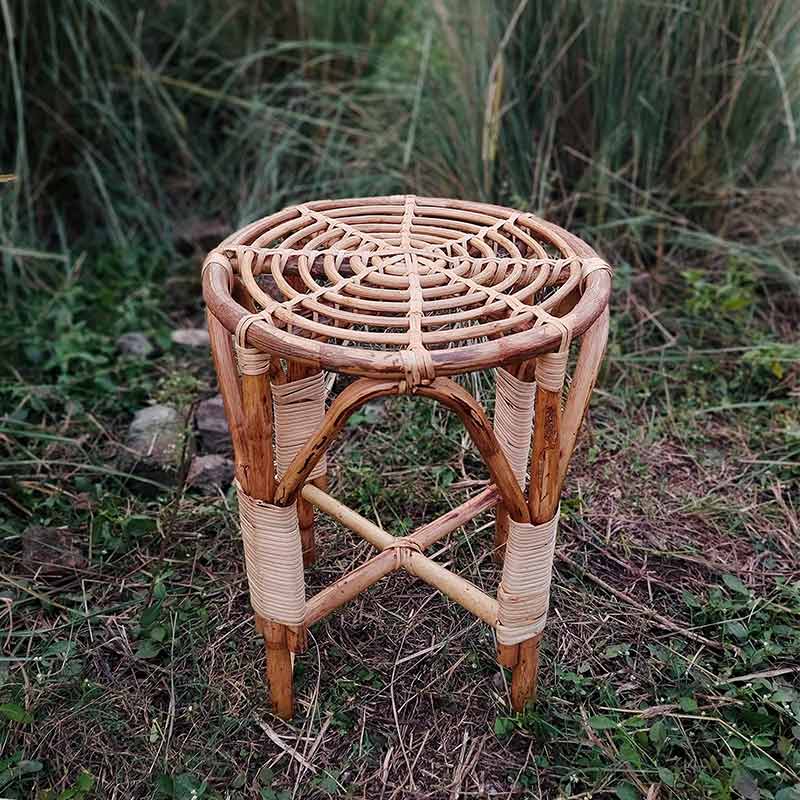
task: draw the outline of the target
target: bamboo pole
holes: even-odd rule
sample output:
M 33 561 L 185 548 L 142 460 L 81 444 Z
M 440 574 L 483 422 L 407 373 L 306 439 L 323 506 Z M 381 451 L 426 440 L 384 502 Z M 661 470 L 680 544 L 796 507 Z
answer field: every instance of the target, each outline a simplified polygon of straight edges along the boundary
M 408 571 L 438 589 L 451 599 L 455 601 L 488 624 L 494 627 L 497 620 L 497 601 L 485 593 L 469 581 L 439 565 L 422 554 L 412 550 L 409 554 L 409 563 L 402 566 Z
M 559 485 L 563 485 L 567 469 L 576 444 L 578 434 L 588 409 L 589 403 L 605 351 L 609 329 L 609 312 L 607 308 L 582 338 L 578 359 L 569 389 L 562 420 L 560 439 L 559 472 Z
M 491 484 L 478 494 L 429 523 L 415 530 L 408 538 L 413 540 L 420 546 L 423 551 L 482 512 L 490 509 L 498 503 L 500 496 L 497 488 Z
M 327 616 L 335 610 L 356 597 L 386 576 L 397 569 L 396 553 L 390 549 L 379 553 L 308 600 L 306 606 L 305 625 L 308 627 Z
M 494 558 L 497 563 L 502 563 L 505 554 L 505 550 L 508 534 L 509 512 L 502 502 L 497 508 L 495 514 L 495 525 Z M 507 365 L 503 368 L 518 379 L 530 383 L 534 383 L 535 358 L 518 364 Z
M 538 381 L 536 392 L 528 498 L 531 524 L 540 524 L 552 519 L 558 507 L 560 491 L 559 460 L 561 413 L 561 397 L 564 390 L 554 391 L 546 389 Z M 513 667 L 511 691 L 512 707 L 517 711 L 521 711 L 529 700 L 535 700 L 541 633 L 517 645 L 516 662 Z
M 306 485 L 302 491 L 306 499 L 382 551 L 377 555 L 312 598 L 307 602 L 306 627 L 324 617 L 396 569 L 405 568 L 445 592 L 449 596 L 469 609 L 493 626 L 496 622 L 496 602 L 467 581 L 437 565 L 428 570 L 415 555 L 429 561 L 419 553 L 412 554 L 408 566 L 396 548 L 386 549 L 397 541 L 395 537 L 317 487 Z M 477 495 L 433 521 L 419 528 L 406 538 L 423 550 L 497 502 L 496 487 L 489 486 Z
M 244 487 L 250 496 L 270 503 L 274 502 L 275 480 L 272 439 L 272 399 L 269 381 L 267 374 L 252 375 L 246 374 L 242 376 L 242 393 L 249 452 L 249 460 Z M 267 649 L 266 672 L 274 714 L 287 720 L 292 716 L 294 703 L 292 669 L 292 651 L 302 643 L 302 633 L 278 622 L 263 619 L 262 630 Z
M 377 550 L 382 550 L 394 542 L 396 538 L 360 514 L 313 485 L 307 484 L 302 491 L 305 498 L 349 529 L 357 534 L 374 546 Z

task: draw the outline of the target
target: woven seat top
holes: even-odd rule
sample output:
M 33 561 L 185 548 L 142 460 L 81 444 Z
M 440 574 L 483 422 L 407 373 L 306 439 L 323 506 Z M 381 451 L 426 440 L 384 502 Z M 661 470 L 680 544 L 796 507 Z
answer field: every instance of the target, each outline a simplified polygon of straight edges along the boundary
M 232 334 L 246 324 L 246 346 L 332 370 L 367 376 L 429 381 L 436 375 L 456 374 L 516 361 L 555 349 L 586 330 L 607 306 L 610 289 L 610 269 L 588 245 L 568 232 L 533 215 L 498 206 L 439 198 L 399 196 L 314 201 L 294 206 L 257 221 L 231 235 L 209 254 L 204 267 L 204 296 L 211 311 Z

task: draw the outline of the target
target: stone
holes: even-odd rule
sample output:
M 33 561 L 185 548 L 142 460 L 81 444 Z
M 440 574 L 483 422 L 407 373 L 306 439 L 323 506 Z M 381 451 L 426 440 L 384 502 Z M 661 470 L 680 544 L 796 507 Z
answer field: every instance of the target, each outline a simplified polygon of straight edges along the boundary
M 142 358 L 146 358 L 154 354 L 155 348 L 149 338 L 143 332 L 131 332 L 121 335 L 116 342 L 116 348 L 122 354 Z
M 82 553 L 74 544 L 74 534 L 66 529 L 32 525 L 26 528 L 22 534 L 22 544 L 23 548 L 22 559 L 24 565 L 32 571 L 42 574 L 56 574 L 86 567 L 86 561 Z
M 199 403 L 195 415 L 195 422 L 200 449 L 206 453 L 215 453 L 228 454 L 232 453 L 232 447 L 228 425 L 225 415 L 222 396 L 218 394 Z
M 129 428 L 122 459 L 123 465 L 138 475 L 162 482 L 175 480 L 181 456 L 184 432 L 184 421 L 176 409 L 170 405 L 160 404 L 143 408 L 136 412 Z
M 203 494 L 209 496 L 218 494 L 220 490 L 225 492 L 232 482 L 234 475 L 234 462 L 230 459 L 218 454 L 206 454 L 208 455 L 197 456 L 192 460 L 186 479 L 187 485 L 198 490 Z
M 171 338 L 173 343 L 184 346 L 198 348 L 210 348 L 210 339 L 207 329 L 203 328 L 185 328 L 177 329 L 172 333 Z

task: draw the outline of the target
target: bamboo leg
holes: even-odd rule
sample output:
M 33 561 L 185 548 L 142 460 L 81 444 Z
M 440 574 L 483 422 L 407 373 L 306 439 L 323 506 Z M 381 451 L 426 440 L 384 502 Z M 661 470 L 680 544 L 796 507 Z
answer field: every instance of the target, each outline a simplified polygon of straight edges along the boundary
M 236 464 L 236 473 L 243 490 L 255 498 L 273 502 L 276 484 L 275 478 L 272 441 L 272 400 L 269 379 L 266 375 L 243 375 L 240 386 L 230 335 L 210 312 L 208 322 L 217 375 L 232 435 Z M 290 650 L 302 650 L 305 632 L 256 616 L 255 621 L 256 629 L 264 637 L 267 653 L 265 672 L 275 714 L 284 718 L 291 718 L 293 707 L 292 662 Z
M 287 626 L 266 620 L 263 623 L 263 634 L 267 650 L 266 667 L 266 679 L 270 688 L 270 693 L 273 711 L 277 716 L 283 719 L 290 719 L 293 714 L 294 697 L 293 692 L 293 671 L 292 654 L 288 648 L 287 635 Z
M 508 534 L 509 513 L 504 504 L 499 504 L 496 510 L 495 519 L 494 560 L 501 565 L 505 555 L 505 550 Z M 505 369 L 520 380 L 532 383 L 534 379 L 535 358 L 515 365 L 507 365 Z
M 302 545 L 304 567 L 310 567 L 316 560 L 316 549 L 314 533 L 314 510 L 312 504 L 299 494 L 297 494 L 297 503 L 298 520 Z M 302 379 L 320 371 L 289 360 L 287 373 L 289 382 Z
M 242 375 L 242 391 L 249 456 L 246 490 L 253 498 L 273 502 L 275 487 L 274 458 L 272 448 L 272 398 L 269 378 L 266 374 L 252 375 Z M 292 661 L 289 646 L 289 635 L 287 626 L 264 618 L 261 622 L 261 630 L 266 646 L 266 679 L 269 686 L 273 710 L 277 716 L 287 719 L 293 715 L 293 698 Z
M 548 391 L 537 384 L 535 404 L 534 425 L 528 499 L 532 524 L 541 524 L 551 519 L 557 510 L 560 492 L 559 469 L 559 457 L 561 410 L 561 392 Z M 512 669 L 512 706 L 516 712 L 522 711 L 527 702 L 535 700 L 537 683 L 541 634 L 519 643 L 516 662 Z
M 512 669 L 512 677 L 511 690 L 512 706 L 515 711 L 521 711 L 529 700 L 535 700 L 539 662 L 539 645 L 541 638 L 541 634 L 517 645 L 517 660 Z

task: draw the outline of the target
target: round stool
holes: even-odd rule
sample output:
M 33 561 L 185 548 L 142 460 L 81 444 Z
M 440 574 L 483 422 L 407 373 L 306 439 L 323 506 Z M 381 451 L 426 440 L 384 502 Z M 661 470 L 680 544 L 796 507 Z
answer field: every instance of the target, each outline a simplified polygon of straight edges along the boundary
M 214 360 L 234 448 L 240 519 L 251 602 L 267 648 L 266 673 L 275 712 L 286 719 L 293 713 L 292 657 L 307 647 L 306 629 L 393 571 L 405 570 L 438 589 L 496 630 L 498 662 L 512 669 L 511 703 L 517 711 L 535 694 L 539 642 L 546 621 L 561 488 L 602 359 L 607 337 L 611 267 L 577 237 L 528 213 L 487 204 L 410 195 L 307 202 L 259 220 L 230 236 L 208 255 L 203 268 L 203 288 Z M 352 414 L 371 399 L 404 394 L 418 395 L 437 401 L 460 417 L 489 472 L 489 485 L 478 494 L 405 537 L 395 537 L 327 493 L 325 452 Z M 425 550 L 481 512 L 496 508 L 495 556 L 504 563 L 496 598 L 426 557 Z M 306 598 L 303 568 L 315 561 L 314 506 L 374 545 L 379 553 L 313 597 Z M 493 423 L 473 396 L 451 376 L 496 367 L 496 397 Z M 356 376 L 325 409 L 329 372 Z M 581 339 L 568 391 L 564 389 L 571 344 Z

